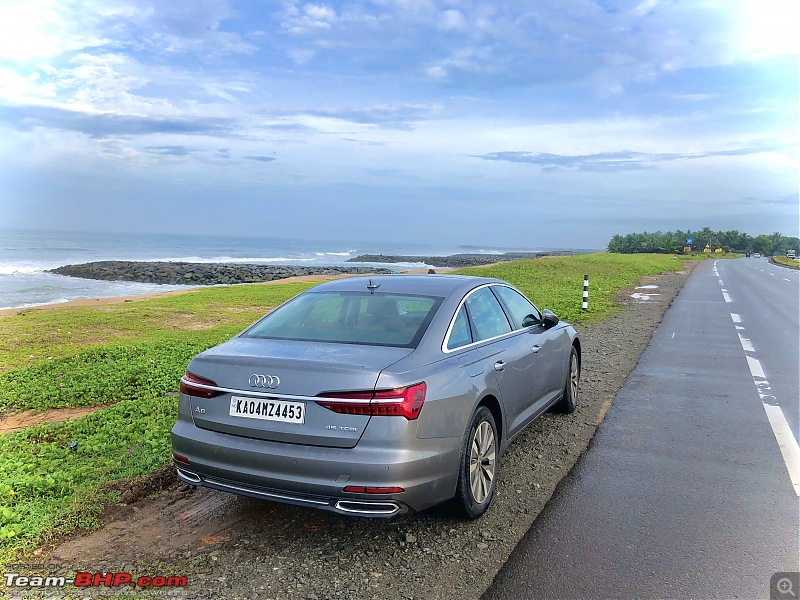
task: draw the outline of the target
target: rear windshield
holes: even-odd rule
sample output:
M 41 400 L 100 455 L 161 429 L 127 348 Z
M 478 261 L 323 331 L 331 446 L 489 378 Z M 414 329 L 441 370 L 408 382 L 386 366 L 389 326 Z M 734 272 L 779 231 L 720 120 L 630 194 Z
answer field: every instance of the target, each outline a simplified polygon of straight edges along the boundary
M 278 339 L 405 347 L 416 347 L 442 301 L 442 297 L 360 292 L 306 292 L 268 315 L 243 333 L 243 337 Z

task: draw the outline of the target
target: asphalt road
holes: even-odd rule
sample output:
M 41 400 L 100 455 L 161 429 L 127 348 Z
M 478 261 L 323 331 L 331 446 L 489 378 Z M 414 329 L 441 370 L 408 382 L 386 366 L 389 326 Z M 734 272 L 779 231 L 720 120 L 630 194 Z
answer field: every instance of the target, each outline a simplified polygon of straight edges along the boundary
M 750 324 L 741 323 L 745 328 L 743 336 L 750 339 L 756 355 L 762 365 L 777 403 L 783 410 L 796 440 L 800 440 L 800 400 L 798 396 L 798 379 L 800 375 L 800 291 L 800 272 L 769 263 L 767 258 L 717 262 L 717 269 L 731 299 L 730 312 L 754 319 Z
M 739 259 L 731 261 L 709 261 L 699 264 L 659 326 L 638 365 L 617 396 L 587 451 L 562 483 L 485 594 L 486 599 L 539 598 L 770 598 L 770 577 L 777 571 L 800 571 L 800 451 L 797 446 L 798 376 L 800 286 L 797 272 L 771 265 L 764 259 Z M 790 590 L 800 598 L 800 588 Z

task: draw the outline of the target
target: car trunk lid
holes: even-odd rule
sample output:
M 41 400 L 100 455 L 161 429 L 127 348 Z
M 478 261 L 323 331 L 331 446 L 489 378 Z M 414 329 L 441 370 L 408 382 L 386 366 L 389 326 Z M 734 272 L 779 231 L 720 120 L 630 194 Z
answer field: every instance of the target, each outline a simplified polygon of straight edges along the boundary
M 410 354 L 413 350 L 408 348 L 245 338 L 235 338 L 193 358 L 187 370 L 194 375 L 213 381 L 220 392 L 209 399 L 191 395 L 191 408 L 195 424 L 199 427 L 245 437 L 272 441 L 331 447 L 355 447 L 371 416 L 337 413 L 317 404 L 314 399 L 318 394 L 342 391 L 373 391 L 379 375 L 383 369 Z

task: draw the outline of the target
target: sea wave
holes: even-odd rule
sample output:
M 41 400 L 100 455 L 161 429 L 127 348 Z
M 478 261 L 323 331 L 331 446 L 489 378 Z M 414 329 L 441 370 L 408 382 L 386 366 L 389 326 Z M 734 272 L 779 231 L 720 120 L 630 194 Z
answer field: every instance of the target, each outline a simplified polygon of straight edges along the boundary
M 40 273 L 44 272 L 44 268 L 39 266 L 6 265 L 0 265 L 0 275 L 27 275 Z

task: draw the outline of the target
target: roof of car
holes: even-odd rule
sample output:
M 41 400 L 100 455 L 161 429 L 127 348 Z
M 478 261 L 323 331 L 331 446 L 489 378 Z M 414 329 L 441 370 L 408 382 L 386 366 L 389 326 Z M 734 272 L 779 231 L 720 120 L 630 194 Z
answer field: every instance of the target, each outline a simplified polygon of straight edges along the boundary
M 437 274 L 415 275 L 404 275 L 385 275 L 350 277 L 338 279 L 319 285 L 312 289 L 314 292 L 329 291 L 367 291 L 370 281 L 375 285 L 380 285 L 375 291 L 386 293 L 410 293 L 440 295 L 447 295 L 461 290 L 466 291 L 478 285 L 489 283 L 506 283 L 496 279 L 470 276 Z

